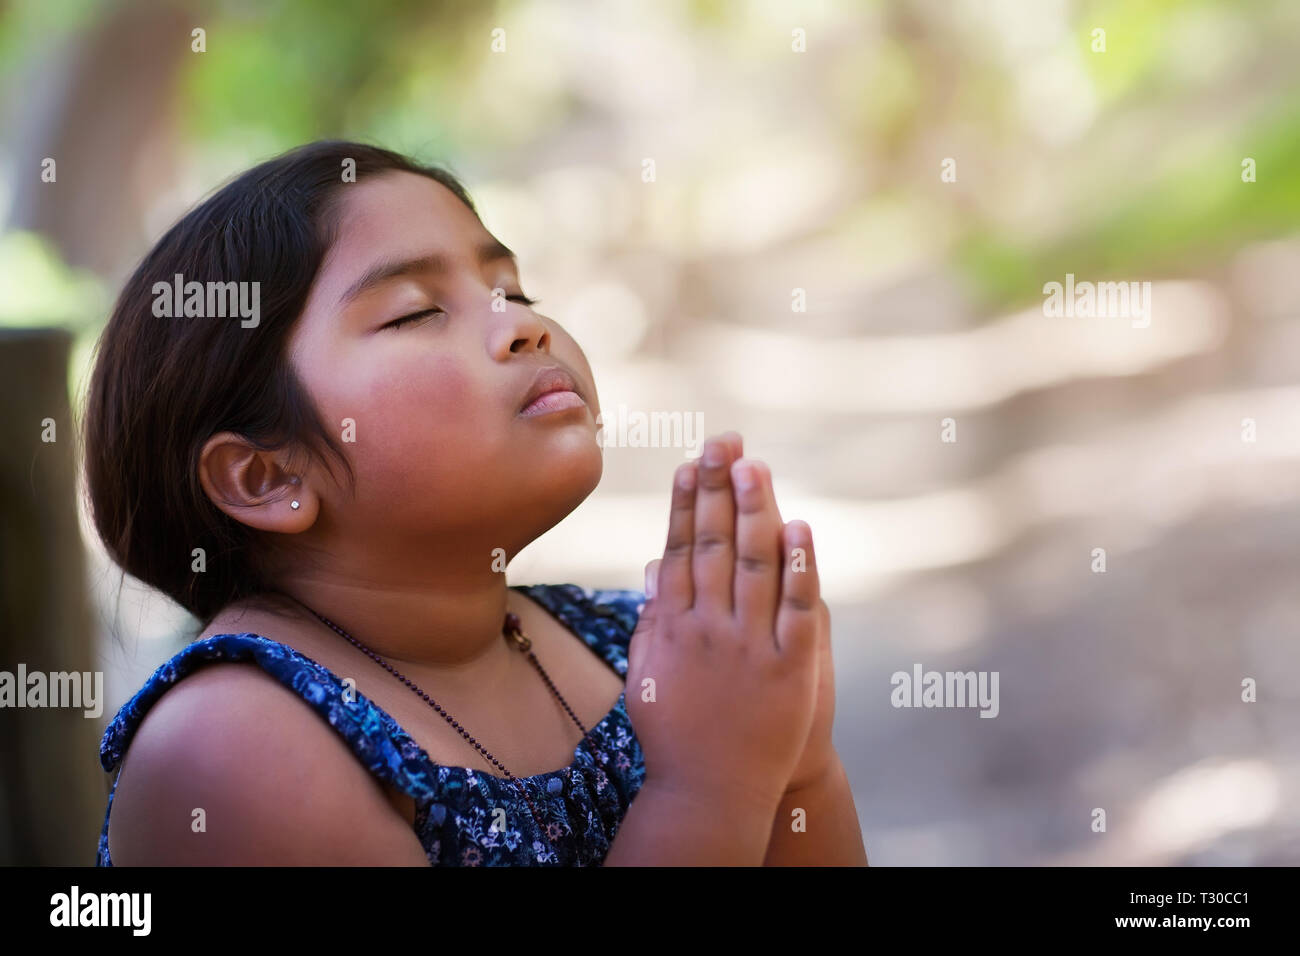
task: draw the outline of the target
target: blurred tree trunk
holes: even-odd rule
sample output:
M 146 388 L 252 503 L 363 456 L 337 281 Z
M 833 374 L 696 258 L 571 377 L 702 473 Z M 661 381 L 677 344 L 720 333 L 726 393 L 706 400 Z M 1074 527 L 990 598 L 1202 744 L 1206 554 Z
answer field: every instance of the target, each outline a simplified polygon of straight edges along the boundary
M 86 583 L 84 547 L 79 526 L 76 493 L 77 441 L 68 400 L 67 373 L 71 335 L 59 329 L 22 330 L 0 329 L 0 382 L 5 382 L 6 408 L 0 426 L 0 669 L 15 675 L 21 662 L 29 672 L 94 672 L 99 670 Z M 106 716 L 85 717 L 85 707 L 0 708 L 0 865 L 92 865 L 105 806 L 104 774 L 98 764 L 98 743 Z M 47 441 L 46 418 L 54 421 L 53 441 Z M 99 678 L 99 707 L 103 708 L 103 677 Z
M 206 55 L 191 52 L 190 30 L 202 24 L 184 2 L 123 1 L 104 5 L 92 27 L 39 57 L 33 74 L 25 77 L 8 131 L 17 167 L 10 228 L 40 231 L 51 239 L 68 265 L 90 269 L 114 284 L 122 280 L 145 241 L 144 213 L 153 197 L 170 186 L 175 176 L 175 90 L 188 56 Z M 85 551 L 78 523 L 77 480 L 80 458 L 68 397 L 69 334 L 53 330 L 0 331 L 0 378 L 7 396 L 0 451 L 0 669 L 16 673 L 18 663 L 41 673 L 99 671 L 99 658 L 85 578 Z M 108 713 L 91 720 L 80 708 L 0 709 L 0 864 L 92 865 L 107 796 L 107 776 L 98 767 L 98 744 Z M 57 181 L 41 182 L 42 161 L 48 156 L 56 161 Z M 41 422 L 55 420 L 57 441 L 43 443 Z
M 42 59 L 34 75 L 27 78 L 14 127 L 7 132 L 15 147 L 16 188 L 10 228 L 35 230 L 52 238 L 68 265 L 90 269 L 113 281 L 123 278 L 143 240 L 141 214 L 153 192 L 170 187 L 175 171 L 173 121 L 175 88 L 187 56 L 208 55 L 191 52 L 190 31 L 200 23 L 176 4 L 130 1 L 107 5 L 103 17 L 93 28 Z M 42 161 L 48 157 L 56 161 L 57 181 L 41 182 Z

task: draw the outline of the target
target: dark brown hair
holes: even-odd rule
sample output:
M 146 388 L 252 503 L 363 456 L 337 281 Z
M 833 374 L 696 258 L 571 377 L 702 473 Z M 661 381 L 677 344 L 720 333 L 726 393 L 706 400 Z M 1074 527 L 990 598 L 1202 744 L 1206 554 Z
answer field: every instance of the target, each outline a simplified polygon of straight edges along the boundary
M 270 591 L 258 532 L 226 515 L 207 498 L 198 479 L 199 454 L 209 437 L 230 429 L 264 450 L 291 447 L 328 464 L 327 453 L 336 456 L 351 477 L 351 467 L 289 363 L 284 347 L 336 231 L 334 213 L 351 159 L 356 177 L 401 171 L 425 176 L 446 186 L 474 212 L 471 199 L 452 173 L 373 146 L 343 141 L 321 141 L 302 146 L 244 172 L 186 214 L 147 253 L 122 290 L 101 337 L 87 395 L 83 437 L 87 492 L 95 526 L 110 555 L 127 573 L 164 592 L 207 625 L 230 602 Z M 154 283 L 172 282 L 178 273 L 187 282 L 259 282 L 259 323 L 246 329 L 238 318 L 161 318 L 154 315 Z M 206 571 L 192 571 L 195 548 L 204 548 Z

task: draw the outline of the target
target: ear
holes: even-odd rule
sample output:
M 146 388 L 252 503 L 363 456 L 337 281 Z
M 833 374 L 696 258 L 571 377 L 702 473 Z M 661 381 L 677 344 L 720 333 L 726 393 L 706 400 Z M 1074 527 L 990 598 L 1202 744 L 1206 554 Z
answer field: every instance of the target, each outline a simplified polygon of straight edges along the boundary
M 213 436 L 204 444 L 199 461 L 199 480 L 206 494 L 216 507 L 239 522 L 260 530 L 284 533 L 299 533 L 313 526 L 319 511 L 319 498 L 312 488 L 312 480 L 285 469 L 286 452 L 260 450 L 242 436 L 226 430 Z

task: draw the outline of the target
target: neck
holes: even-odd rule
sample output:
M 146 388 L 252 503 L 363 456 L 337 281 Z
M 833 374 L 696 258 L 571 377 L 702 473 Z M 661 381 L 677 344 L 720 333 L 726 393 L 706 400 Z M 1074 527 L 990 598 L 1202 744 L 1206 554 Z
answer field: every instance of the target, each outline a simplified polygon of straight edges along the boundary
M 279 590 L 342 628 L 365 647 L 400 669 L 405 664 L 438 671 L 466 673 L 484 667 L 504 666 L 512 650 L 503 636 L 503 622 L 508 609 L 508 590 L 504 574 L 489 573 L 471 580 L 438 575 L 435 584 L 360 580 L 354 575 L 343 577 L 318 573 L 295 576 L 281 584 Z M 325 625 L 308 613 L 311 620 L 324 629 Z

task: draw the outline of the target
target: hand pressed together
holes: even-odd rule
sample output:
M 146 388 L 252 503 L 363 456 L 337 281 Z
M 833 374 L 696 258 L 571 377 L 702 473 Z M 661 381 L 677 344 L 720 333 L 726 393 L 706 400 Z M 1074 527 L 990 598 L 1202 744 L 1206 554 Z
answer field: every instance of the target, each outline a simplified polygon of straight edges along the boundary
M 707 440 L 701 459 L 681 465 L 675 473 L 667 540 L 663 556 L 647 565 L 647 601 L 629 648 L 627 708 L 645 756 L 648 778 L 706 801 L 739 800 L 774 809 L 785 793 L 817 781 L 835 759 L 830 737 L 834 700 L 828 609 L 821 597 L 810 527 L 803 521 L 782 522 L 767 467 L 760 461 L 743 458 L 740 435 L 729 433 Z

